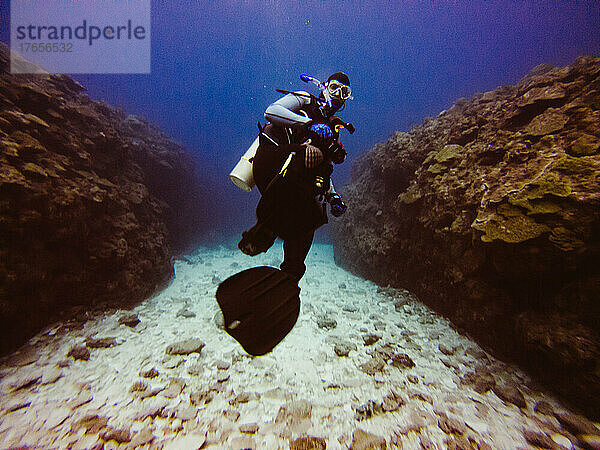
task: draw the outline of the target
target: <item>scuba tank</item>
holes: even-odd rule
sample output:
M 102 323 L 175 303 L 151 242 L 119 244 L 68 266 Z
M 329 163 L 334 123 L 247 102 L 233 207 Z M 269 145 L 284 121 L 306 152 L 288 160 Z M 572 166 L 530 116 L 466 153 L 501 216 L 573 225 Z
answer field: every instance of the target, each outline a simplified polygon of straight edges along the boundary
M 261 135 L 266 136 L 270 139 L 263 131 L 266 127 L 261 126 L 260 122 L 257 123 L 259 131 L 259 135 L 253 142 L 230 173 L 229 176 L 230 180 L 239 188 L 247 192 L 251 192 L 256 183 L 254 179 L 253 170 L 253 161 L 260 143 L 260 139 Z
M 252 144 L 244 154 L 229 175 L 230 180 L 238 187 L 246 192 L 250 192 L 255 185 L 253 174 L 253 160 L 259 145 L 259 137 L 257 137 Z

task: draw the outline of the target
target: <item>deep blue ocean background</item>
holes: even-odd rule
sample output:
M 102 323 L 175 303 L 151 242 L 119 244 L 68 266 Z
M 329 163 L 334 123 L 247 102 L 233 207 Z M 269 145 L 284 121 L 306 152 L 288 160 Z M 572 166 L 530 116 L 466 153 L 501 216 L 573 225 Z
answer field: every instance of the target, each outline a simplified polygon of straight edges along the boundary
M 341 137 L 351 157 L 334 171 L 333 180 L 339 191 L 348 180 L 353 159 L 379 142 L 385 141 L 395 130 L 404 131 L 451 106 L 458 98 L 493 89 L 502 84 L 514 84 L 538 64 L 569 65 L 580 55 L 600 56 L 600 2 L 596 0 L 465 1 L 188 1 L 152 1 L 152 71 L 150 75 L 74 75 L 88 90 L 89 95 L 149 119 L 196 155 L 212 203 L 211 222 L 222 236 L 236 235 L 252 225 L 258 193 L 242 193 L 226 176 L 257 135 L 256 121 L 263 120 L 264 109 L 280 96 L 275 88 L 308 89 L 298 76 L 304 72 L 325 80 L 330 73 L 341 70 L 349 73 L 355 98 L 339 116 L 355 124 L 357 133 Z M 9 1 L 0 0 L 0 41 L 9 42 Z M 321 232 L 320 239 L 327 239 L 327 232 Z

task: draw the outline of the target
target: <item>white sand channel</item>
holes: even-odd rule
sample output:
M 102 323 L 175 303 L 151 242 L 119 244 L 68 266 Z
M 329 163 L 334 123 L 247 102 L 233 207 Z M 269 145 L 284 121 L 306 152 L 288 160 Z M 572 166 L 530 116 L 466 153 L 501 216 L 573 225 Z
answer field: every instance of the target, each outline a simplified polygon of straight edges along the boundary
M 249 357 L 233 339 L 217 326 L 218 308 L 214 297 L 218 283 L 238 271 L 257 265 L 280 265 L 282 254 L 280 244 L 267 253 L 251 259 L 233 248 L 199 249 L 185 260 L 175 262 L 175 277 L 166 289 L 132 309 L 141 322 L 133 328 L 118 322 L 127 311 L 113 311 L 87 320 L 80 329 L 65 331 L 65 324 L 54 324 L 30 340 L 30 345 L 2 362 L 0 385 L 0 447 L 69 448 L 229 448 L 285 449 L 300 445 L 299 437 L 314 436 L 313 443 L 333 448 L 359 448 L 392 448 L 442 448 L 471 442 L 481 448 L 507 449 L 530 448 L 523 433 L 542 433 L 569 448 L 568 433 L 562 429 L 554 416 L 533 411 L 540 400 L 557 411 L 567 411 L 551 396 L 539 390 L 524 373 L 489 356 L 472 341 L 454 331 L 449 324 L 411 296 L 407 291 L 386 289 L 348 273 L 334 264 L 332 246 L 314 245 L 307 260 L 308 269 L 300 284 L 302 309 L 296 327 L 273 352 L 262 357 Z M 517 387 L 524 395 L 526 405 L 520 408 L 499 398 L 493 391 L 477 393 L 471 385 L 461 383 L 461 378 L 479 366 L 489 369 L 497 383 Z M 90 349 L 89 361 L 66 356 L 75 344 L 85 344 L 86 338 L 115 338 L 111 347 Z M 197 337 L 205 344 L 200 353 L 168 356 L 166 346 Z M 366 441 L 379 439 L 379 447 L 367 447 Z

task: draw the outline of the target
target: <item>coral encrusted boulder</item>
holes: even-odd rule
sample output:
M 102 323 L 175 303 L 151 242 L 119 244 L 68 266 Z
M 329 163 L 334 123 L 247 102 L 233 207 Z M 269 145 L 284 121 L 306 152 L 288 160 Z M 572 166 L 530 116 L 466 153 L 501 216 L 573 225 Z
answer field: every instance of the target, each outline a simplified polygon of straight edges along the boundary
M 2 44 L 0 50 L 0 354 L 12 349 L 61 313 L 78 306 L 85 311 L 103 303 L 126 305 L 142 299 L 168 280 L 172 271 L 171 256 L 189 243 L 194 229 L 202 223 L 199 185 L 194 175 L 194 164 L 181 147 L 147 122 L 89 98 L 81 85 L 65 75 L 13 75 L 9 74 L 8 49 Z
M 349 207 L 345 216 L 333 224 L 336 263 L 381 284 L 412 289 L 421 299 L 501 355 L 515 358 L 591 414 L 600 414 L 600 58 L 580 57 L 571 66 L 559 68 L 548 65 L 539 66 L 518 83 L 458 101 L 453 107 L 406 133 L 398 132 L 385 143 L 376 146 L 355 161 L 351 182 L 342 193 Z

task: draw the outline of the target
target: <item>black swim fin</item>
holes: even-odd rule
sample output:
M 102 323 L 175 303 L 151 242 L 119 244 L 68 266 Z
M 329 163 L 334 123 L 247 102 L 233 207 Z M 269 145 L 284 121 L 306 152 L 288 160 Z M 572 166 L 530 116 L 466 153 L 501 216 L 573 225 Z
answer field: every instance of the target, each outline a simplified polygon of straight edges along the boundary
M 256 357 L 270 352 L 291 331 L 297 320 L 300 309 L 299 287 L 294 279 L 284 272 L 276 268 L 265 266 L 259 266 L 238 273 L 223 281 L 219 286 L 216 293 L 216 299 L 223 313 L 226 332 L 239 342 L 246 352 Z

